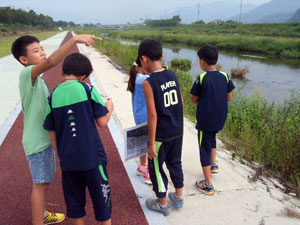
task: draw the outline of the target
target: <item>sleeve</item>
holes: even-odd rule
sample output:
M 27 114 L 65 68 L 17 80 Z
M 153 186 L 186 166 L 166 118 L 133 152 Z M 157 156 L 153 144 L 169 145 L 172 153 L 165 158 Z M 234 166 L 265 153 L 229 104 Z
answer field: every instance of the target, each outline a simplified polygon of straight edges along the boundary
M 51 94 L 48 98 L 46 109 L 46 113 L 45 120 L 43 125 L 44 129 L 49 130 L 55 130 L 55 124 L 53 112 L 51 107 L 50 106 L 51 98 Z
M 93 87 L 91 91 L 91 98 L 93 110 L 95 119 L 103 116 L 107 114 L 110 111 L 108 111 L 104 102 L 98 91 Z
M 32 85 L 31 78 L 31 74 L 32 66 L 28 66 L 28 67 L 23 68 L 20 74 L 19 79 L 19 89 L 22 102 L 22 105 L 28 105 L 30 100 L 31 91 L 32 91 L 31 87 Z
M 230 79 L 227 86 L 227 89 L 228 87 L 227 93 L 229 93 L 233 91 L 234 88 L 235 90 L 235 87 L 232 81 Z
M 201 90 L 200 80 L 200 76 L 199 75 L 193 85 L 191 90 L 190 93 L 191 94 L 195 96 L 200 96 Z

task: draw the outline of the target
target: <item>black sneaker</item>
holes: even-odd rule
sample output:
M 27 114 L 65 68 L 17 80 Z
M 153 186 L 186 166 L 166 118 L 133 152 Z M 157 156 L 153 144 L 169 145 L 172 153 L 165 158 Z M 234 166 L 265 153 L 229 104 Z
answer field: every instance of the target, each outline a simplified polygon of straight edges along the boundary
M 211 173 L 218 173 L 219 169 L 218 171 L 218 165 L 216 164 L 211 164 Z
M 203 193 L 207 195 L 213 195 L 215 192 L 213 185 L 211 184 L 207 186 L 205 183 L 205 180 L 196 180 L 196 181 L 195 185 L 197 189 L 201 191 Z

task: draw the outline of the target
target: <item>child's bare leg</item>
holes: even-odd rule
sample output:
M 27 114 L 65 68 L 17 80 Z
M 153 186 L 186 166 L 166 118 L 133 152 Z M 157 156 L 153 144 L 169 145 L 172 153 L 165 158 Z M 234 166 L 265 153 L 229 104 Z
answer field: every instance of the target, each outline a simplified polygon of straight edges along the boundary
M 81 218 L 72 219 L 74 225 L 85 225 L 84 218 L 83 217 Z
M 147 163 L 147 155 L 142 155 L 144 156 L 140 156 L 140 164 L 142 165 L 146 165 Z
M 215 164 L 216 162 L 216 148 L 212 148 L 211 155 L 211 164 Z
M 32 210 L 32 219 L 33 225 L 44 225 L 43 218 L 44 220 L 45 204 L 46 192 L 47 192 L 49 185 L 49 183 L 37 184 L 33 184 L 31 200 Z
M 158 198 L 159 200 L 160 205 L 165 206 L 167 205 L 167 198 L 165 197 L 163 198 Z
M 108 220 L 100 222 L 101 225 L 111 225 L 111 219 Z
M 175 190 L 176 196 L 181 197 L 183 196 L 183 188 L 176 188 Z
M 206 185 L 210 185 L 211 183 L 211 165 L 203 167 L 202 168 L 205 180 Z

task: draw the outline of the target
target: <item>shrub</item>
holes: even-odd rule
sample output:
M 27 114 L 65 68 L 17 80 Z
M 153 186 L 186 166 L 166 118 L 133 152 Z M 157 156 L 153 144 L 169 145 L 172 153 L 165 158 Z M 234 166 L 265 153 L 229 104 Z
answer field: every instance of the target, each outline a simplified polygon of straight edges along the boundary
M 171 66 L 174 68 L 184 71 L 189 71 L 191 68 L 191 60 L 178 58 L 179 59 L 173 59 L 171 62 Z
M 231 78 L 234 79 L 241 79 L 241 80 L 245 79 L 245 74 L 249 72 L 249 71 L 248 67 L 243 67 L 245 68 L 237 68 L 231 69 Z

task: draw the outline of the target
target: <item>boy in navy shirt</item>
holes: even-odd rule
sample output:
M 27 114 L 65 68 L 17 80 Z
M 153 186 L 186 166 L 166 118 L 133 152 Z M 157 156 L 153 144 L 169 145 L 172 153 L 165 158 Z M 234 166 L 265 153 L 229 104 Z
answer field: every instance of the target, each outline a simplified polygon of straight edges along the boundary
M 217 70 L 216 65 L 218 58 L 218 51 L 216 47 L 212 45 L 204 45 L 198 52 L 199 60 L 201 69 L 205 72 L 196 79 L 190 92 L 192 94 L 191 101 L 197 104 L 197 108 L 196 117 L 197 121 L 196 128 L 198 131 L 198 137 L 200 152 L 200 160 L 205 180 L 197 180 L 195 184 L 198 189 L 207 195 L 213 195 L 215 191 L 211 181 L 210 174 L 218 172 L 218 167 L 215 162 L 216 150 L 216 135 L 218 131 L 222 130 L 227 117 L 228 107 L 227 102 L 232 100 L 232 90 L 234 89 L 234 85 L 226 73 Z
M 181 94 L 178 82 L 175 73 L 161 66 L 161 62 L 163 58 L 162 53 L 162 46 L 160 42 L 155 40 L 144 40 L 139 47 L 138 52 L 144 71 L 151 75 L 143 83 L 143 88 L 145 96 L 147 108 L 147 115 L 149 142 L 148 153 L 149 174 L 153 185 L 153 189 L 159 199 L 150 199 L 146 200 L 146 205 L 148 209 L 167 215 L 171 214 L 171 209 L 167 203 L 166 195 L 168 180 L 163 168 L 163 163 L 166 163 L 172 181 L 176 191 L 168 194 L 175 207 L 179 208 L 183 208 L 183 175 L 181 161 L 182 146 L 183 126 L 183 110 Z
M 50 132 L 50 138 L 52 145 L 59 155 L 62 174 L 62 179 L 64 195 L 67 208 L 67 216 L 73 219 L 74 225 L 83 225 L 85 213 L 85 195 L 86 187 L 88 187 L 93 204 L 96 220 L 102 222 L 99 224 L 111 224 L 111 209 L 110 188 L 106 168 L 107 158 L 100 138 L 96 126 L 95 121 L 101 127 L 105 126 L 110 119 L 113 108 L 112 100 L 110 98 L 105 104 L 96 89 L 92 86 L 82 82 L 85 78 L 89 76 L 93 69 L 89 59 L 83 55 L 78 53 L 74 53 L 65 58 L 62 68 L 63 83 L 56 87 L 49 97 L 44 128 Z

